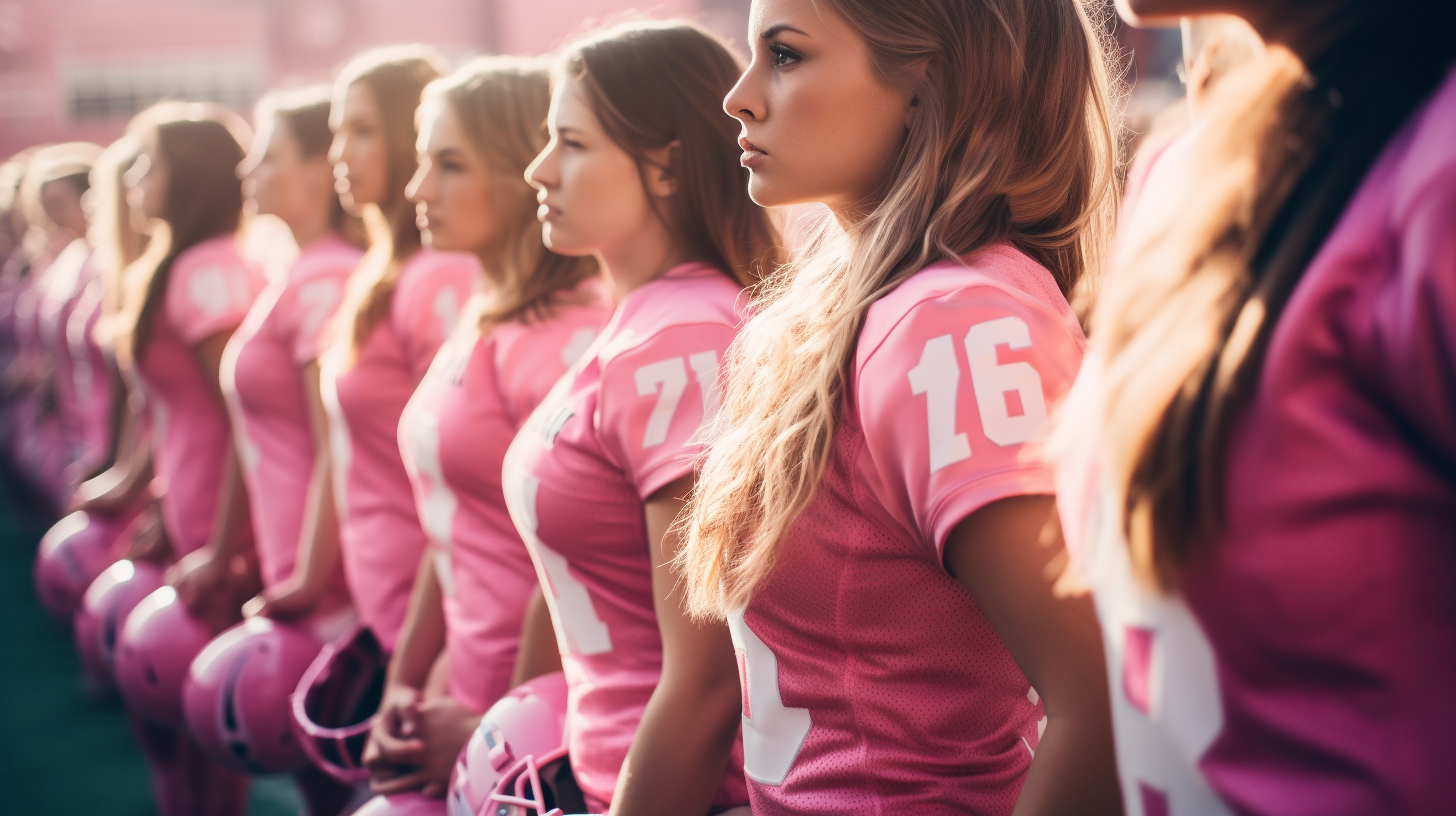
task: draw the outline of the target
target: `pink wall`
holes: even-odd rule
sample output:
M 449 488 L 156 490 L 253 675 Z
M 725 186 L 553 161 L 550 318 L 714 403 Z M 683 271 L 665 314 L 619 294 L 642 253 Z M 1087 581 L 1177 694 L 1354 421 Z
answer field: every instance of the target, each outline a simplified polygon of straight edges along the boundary
M 0 158 L 39 142 L 84 139 L 105 142 L 119 135 L 130 110 L 164 92 L 171 96 L 222 101 L 245 112 L 259 93 L 274 85 L 329 80 L 342 62 L 366 47 L 401 42 L 424 42 L 437 47 L 451 60 L 478 53 L 544 53 L 597 21 L 612 20 L 630 12 L 653 17 L 690 16 L 741 43 L 749 0 L 0 0 Z

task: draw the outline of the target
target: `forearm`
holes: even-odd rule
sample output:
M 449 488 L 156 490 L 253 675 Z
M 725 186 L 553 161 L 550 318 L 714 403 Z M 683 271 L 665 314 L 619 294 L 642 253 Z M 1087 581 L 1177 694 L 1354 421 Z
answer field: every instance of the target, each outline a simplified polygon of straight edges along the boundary
M 741 713 L 737 678 L 729 678 L 731 682 L 711 682 L 698 677 L 674 681 L 666 672 L 649 702 L 620 773 L 610 813 L 615 816 L 696 816 L 708 813 L 725 772 L 739 726 Z
M 1088 712 L 1085 716 L 1050 716 L 1013 812 L 1014 816 L 1051 816 L 1058 814 L 1114 815 L 1122 813 L 1117 771 L 1113 752 L 1109 750 L 1112 740 L 1108 715 Z M 1107 708 L 1105 698 L 1100 702 L 1103 709 Z
M 561 656 L 549 610 L 540 586 L 536 585 L 528 602 L 511 683 L 514 687 L 544 674 L 561 670 Z
M 321 450 L 316 459 L 314 471 L 310 481 L 304 519 L 301 530 L 296 570 L 303 585 L 321 588 L 340 567 L 341 556 L 336 508 L 332 489 L 331 461 L 325 450 Z
M 241 533 L 249 528 L 250 502 L 244 482 L 236 449 L 233 445 L 228 445 L 225 455 L 222 483 L 217 511 L 208 545 L 214 558 L 225 564 L 230 564 L 233 558 L 244 553 L 251 539 Z
M 405 621 L 388 672 L 388 683 L 423 690 L 428 680 L 432 667 L 445 648 L 446 624 L 444 616 L 442 595 L 432 556 L 427 548 L 419 567 Z

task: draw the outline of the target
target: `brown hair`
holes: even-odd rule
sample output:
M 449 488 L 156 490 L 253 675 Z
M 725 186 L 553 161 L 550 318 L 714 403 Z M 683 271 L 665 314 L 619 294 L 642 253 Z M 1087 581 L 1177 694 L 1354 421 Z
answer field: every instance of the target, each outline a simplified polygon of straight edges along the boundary
M 343 101 L 349 88 L 357 83 L 369 91 L 380 109 L 387 149 L 387 175 L 384 200 L 362 212 L 370 246 L 363 261 L 351 278 L 343 306 L 335 317 L 338 340 L 347 342 L 350 357 L 366 341 L 371 331 L 388 313 L 402 264 L 422 246 L 413 205 L 405 198 L 405 188 L 417 169 L 415 115 L 424 87 L 444 73 L 446 62 L 434 49 L 421 45 L 380 47 L 357 56 L 344 68 L 334 85 L 334 104 L 331 114 L 331 125 L 335 131 L 342 125 Z
M 118 357 L 129 365 L 140 359 L 149 341 L 165 297 L 171 269 L 178 256 L 205 240 L 236 233 L 241 225 L 242 193 L 236 167 L 245 155 L 246 126 L 234 116 L 212 106 L 186 103 L 163 103 L 139 114 L 128 130 L 148 144 L 167 171 L 161 232 L 152 234 L 147 251 L 125 271 L 128 293 L 115 339 Z
M 449 76 L 432 82 L 425 90 L 421 113 L 436 105 L 447 105 L 460 124 L 470 149 L 492 175 L 491 192 L 502 235 L 493 257 L 481 257 L 482 266 L 493 285 L 476 297 L 473 306 L 481 333 L 505 321 L 544 317 L 563 294 L 599 272 L 595 258 L 562 256 L 547 249 L 542 240 L 542 227 L 536 215 L 536 191 L 525 181 L 525 170 L 548 141 L 545 124 L 550 98 L 550 80 L 545 67 L 536 61 L 510 57 L 488 57 L 472 61 Z
M 721 101 L 737 80 L 743 66 L 731 50 L 713 35 L 687 23 L 639 22 L 616 26 L 572 44 L 558 59 L 556 74 L 578 82 L 608 136 L 644 168 L 651 163 L 648 154 L 678 141 L 672 171 L 678 182 L 677 192 L 669 200 L 670 211 L 658 214 L 686 243 L 685 248 L 698 259 L 731 274 L 741 284 L 749 286 L 771 271 L 779 260 L 779 237 L 766 212 L 750 199 L 747 192 L 748 171 L 739 165 L 738 124 L 722 112 Z
M 847 374 L 867 309 L 897 286 L 934 262 L 953 261 L 999 242 L 1008 242 L 1047 268 L 1066 294 L 1099 266 L 1116 207 L 1116 145 L 1102 36 L 1077 1 L 1055 0 L 822 0 L 865 41 L 874 71 L 886 82 L 913 91 L 919 105 L 878 200 L 860 222 L 840 232 L 831 219 L 803 259 L 764 283 L 757 317 L 743 329 L 728 353 L 723 407 L 709 431 L 711 444 L 685 522 L 687 541 L 680 555 L 691 609 L 698 615 L 718 615 L 745 604 L 769 573 L 788 530 L 817 492 L 842 415 Z
M 1131 559 L 1141 579 L 1166 589 L 1174 588 L 1183 568 L 1210 545 L 1222 528 L 1226 449 L 1234 423 L 1254 388 L 1272 331 L 1291 293 L 1385 143 L 1447 71 L 1456 49 L 1449 34 L 1456 22 L 1451 4 L 1406 2 L 1365 5 L 1342 38 L 1316 63 L 1306 65 L 1286 49 L 1272 45 L 1260 59 L 1216 87 L 1199 127 L 1190 134 L 1191 177 L 1183 184 L 1188 199 L 1137 216 L 1150 219 L 1141 244 L 1119 248 L 1120 266 L 1093 314 L 1094 343 L 1106 361 L 1106 394 L 1101 418 L 1108 484 L 1119 501 Z
M 259 125 L 270 117 L 297 142 L 302 159 L 327 158 L 333 137 L 329 122 L 333 88 L 327 85 L 314 85 L 301 88 L 269 92 L 260 99 L 255 108 L 255 120 Z M 329 228 L 353 245 L 362 247 L 365 241 L 362 221 L 345 210 L 337 195 L 331 200 Z
M 130 215 L 123 178 L 141 153 L 142 144 L 138 136 L 127 134 L 105 148 L 93 167 L 90 176 L 89 202 L 91 211 L 88 238 L 93 248 L 99 277 L 103 287 L 102 308 L 103 319 L 98 325 L 98 342 L 109 348 L 112 344 L 110 332 L 115 330 L 113 323 L 120 312 L 123 299 L 123 270 L 142 256 L 147 244 L 147 237 L 135 229 Z

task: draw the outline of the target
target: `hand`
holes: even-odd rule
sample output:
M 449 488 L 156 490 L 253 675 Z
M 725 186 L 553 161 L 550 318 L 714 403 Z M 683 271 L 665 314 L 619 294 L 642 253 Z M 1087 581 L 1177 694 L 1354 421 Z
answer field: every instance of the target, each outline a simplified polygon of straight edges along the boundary
M 171 557 L 172 549 L 163 525 L 159 506 L 154 503 L 144 510 L 130 529 L 135 533 L 122 559 L 137 561 L 147 561 L 164 565 Z
M 240 620 L 240 606 L 257 590 L 258 578 L 255 570 L 250 569 L 247 558 L 223 559 L 212 547 L 205 547 L 186 555 L 167 571 L 165 581 L 176 589 L 179 599 L 193 616 L 206 621 L 218 632 Z
M 414 713 L 414 732 L 422 748 L 415 753 L 414 767 L 409 772 L 382 779 L 371 779 L 371 790 L 378 794 L 391 794 L 417 789 L 427 797 L 442 798 L 446 795 L 451 773 L 459 754 L 480 722 L 482 716 L 448 696 L 442 696 L 417 704 Z
M 414 770 L 425 747 L 417 735 L 418 721 L 417 715 L 422 695 L 421 690 L 394 682 L 386 688 L 361 760 L 370 771 L 371 787 L 398 779 Z M 410 788 L 394 788 L 405 791 Z
M 281 621 L 292 621 L 306 617 L 315 611 L 321 599 L 323 592 L 316 588 L 309 586 L 294 576 L 275 587 L 264 591 L 242 605 L 242 614 L 246 617 L 261 616 Z

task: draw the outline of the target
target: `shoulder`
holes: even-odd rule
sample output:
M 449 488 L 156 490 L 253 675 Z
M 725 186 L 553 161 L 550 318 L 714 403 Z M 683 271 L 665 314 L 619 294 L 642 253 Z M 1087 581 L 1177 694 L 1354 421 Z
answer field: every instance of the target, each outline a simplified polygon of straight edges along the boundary
M 1047 270 L 1022 253 L 1006 245 L 993 246 L 959 263 L 937 263 L 914 275 L 868 308 L 856 355 L 856 372 L 863 370 L 874 358 L 915 356 L 929 339 L 949 334 L 956 343 L 975 325 L 1008 317 L 1028 325 L 1032 334 L 1049 335 L 1060 345 L 1068 344 L 1079 350 L 1086 343 L 1075 317 Z
M 292 268 L 289 277 L 290 284 L 303 282 L 321 278 L 347 278 L 358 266 L 363 256 L 363 252 L 337 239 L 326 239 L 320 240 L 322 245 L 309 247 L 301 253 Z
M 1394 182 L 1393 219 L 1398 226 L 1420 218 L 1423 212 L 1440 208 L 1449 214 L 1456 199 L 1456 140 L 1451 137 L 1456 131 L 1456 68 L 1453 69 L 1429 100 L 1424 104 L 1414 120 Z
M 738 284 L 720 271 L 701 265 L 694 268 L 678 270 L 635 291 L 624 300 L 606 331 L 607 337 L 600 354 L 603 363 L 665 345 L 677 345 L 685 340 L 724 346 L 735 336 L 743 319 L 739 311 L 742 289 Z
M 420 312 L 452 314 L 450 322 L 453 326 L 453 315 L 457 314 L 480 279 L 479 262 L 471 255 L 421 250 L 405 262 L 398 276 L 393 304 L 396 315 L 410 315 Z

